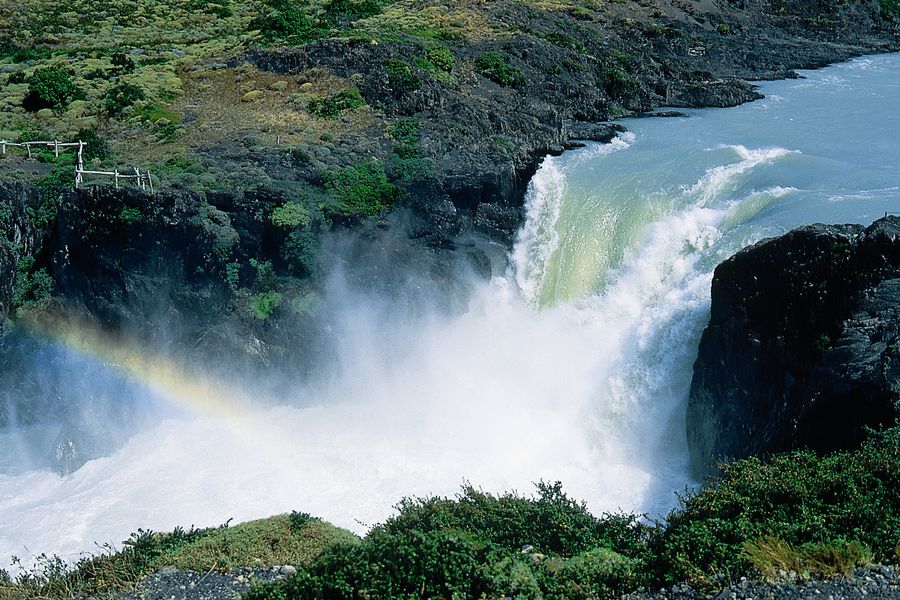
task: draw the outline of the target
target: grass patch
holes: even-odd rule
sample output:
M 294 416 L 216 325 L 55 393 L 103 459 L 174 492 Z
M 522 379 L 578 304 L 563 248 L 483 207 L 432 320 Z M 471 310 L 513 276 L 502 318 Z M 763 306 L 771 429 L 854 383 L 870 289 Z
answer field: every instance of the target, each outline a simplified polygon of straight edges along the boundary
M 850 576 L 857 567 L 869 566 L 873 560 L 872 550 L 858 541 L 845 542 L 839 541 L 828 543 L 809 543 L 796 547 L 776 537 L 767 536 L 743 543 L 743 552 L 750 563 L 765 579 L 776 580 L 785 578 L 790 572 L 802 577 L 813 577 L 828 578 L 838 575 Z
M 308 565 L 324 550 L 335 543 L 353 544 L 358 542 L 358 538 L 351 533 L 318 519 L 313 519 L 296 513 L 292 515 L 282 515 L 211 530 L 191 543 L 180 547 L 162 558 L 163 562 L 181 569 L 205 572 L 211 570 L 225 571 L 239 567 L 259 567 L 273 565 Z
M 238 566 L 263 567 L 288 564 L 302 566 L 310 563 L 326 549 L 335 544 L 353 545 L 359 539 L 350 532 L 333 526 L 303 513 L 293 513 L 240 524 L 232 527 L 226 525 L 217 528 L 184 530 L 179 528 L 168 534 L 139 530 L 126 541 L 122 550 L 116 551 L 109 547 L 100 555 L 84 558 L 70 568 L 58 557 L 39 556 L 35 567 L 14 578 L 0 570 L 0 600 L 18 600 L 22 598 L 65 599 L 83 597 L 111 597 L 116 592 L 131 591 L 143 577 L 165 566 L 175 566 L 180 569 L 207 572 L 211 570 L 225 571 Z

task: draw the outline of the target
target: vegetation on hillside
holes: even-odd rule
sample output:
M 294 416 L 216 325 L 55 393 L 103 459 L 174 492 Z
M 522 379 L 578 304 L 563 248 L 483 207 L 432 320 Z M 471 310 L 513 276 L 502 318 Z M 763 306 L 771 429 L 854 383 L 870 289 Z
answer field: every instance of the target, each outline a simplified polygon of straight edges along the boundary
M 604 598 L 647 587 L 686 582 L 702 590 L 717 589 L 744 575 L 766 579 L 850 575 L 857 566 L 900 560 L 900 428 L 873 435 L 859 450 L 817 456 L 808 452 L 787 453 L 768 460 L 746 459 L 726 466 L 720 479 L 682 499 L 681 506 L 660 522 L 651 524 L 635 515 L 607 514 L 596 517 L 562 491 L 560 484 L 539 483 L 534 498 L 512 493 L 495 496 L 466 485 L 456 498 L 409 498 L 401 501 L 394 516 L 371 530 L 363 540 L 300 513 L 231 527 L 166 534 L 135 533 L 121 552 L 85 559 L 67 572 L 57 560 L 44 558 L 46 570 L 0 584 L 0 599 L 26 590 L 49 597 L 62 597 L 60 590 L 90 593 L 133 585 L 141 576 L 165 565 L 201 570 L 276 564 L 297 564 L 298 574 L 280 581 L 255 585 L 247 600 L 282 600 L 326 598 Z

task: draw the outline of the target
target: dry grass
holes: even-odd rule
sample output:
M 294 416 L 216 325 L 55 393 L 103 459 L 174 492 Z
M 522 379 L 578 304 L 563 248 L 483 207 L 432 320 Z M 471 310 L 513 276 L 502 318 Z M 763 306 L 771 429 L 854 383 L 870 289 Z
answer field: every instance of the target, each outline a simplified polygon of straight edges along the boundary
M 748 561 L 768 580 L 779 580 L 792 573 L 804 578 L 814 576 L 827 578 L 839 575 L 850 576 L 857 567 L 869 566 L 873 559 L 872 551 L 865 545 L 857 541 L 809 544 L 796 547 L 774 536 L 768 536 L 747 542 L 743 546 L 743 552 Z

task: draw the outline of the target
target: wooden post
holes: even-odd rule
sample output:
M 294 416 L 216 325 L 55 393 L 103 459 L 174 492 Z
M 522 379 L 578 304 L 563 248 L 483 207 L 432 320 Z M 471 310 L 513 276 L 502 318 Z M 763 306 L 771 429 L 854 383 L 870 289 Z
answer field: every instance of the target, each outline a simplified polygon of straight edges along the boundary
M 0 141 L 0 147 L 2 147 L 2 155 L 6 156 L 6 149 L 7 143 L 4 139 L 3 141 Z
M 56 157 L 58 158 L 59 156 L 59 144 L 60 144 L 58 140 L 54 140 L 54 152 Z
M 149 170 L 146 173 L 147 178 L 151 194 L 152 193 L 154 192 L 153 187 L 152 176 Z
M 29 159 L 33 158 L 32 157 L 32 153 L 30 148 L 30 144 L 27 142 L 26 141 L 25 145 L 28 155 Z
M 119 180 L 119 174 L 117 168 L 115 172 L 114 171 L 114 176 L 115 188 L 118 189 L 119 187 L 118 178 Z

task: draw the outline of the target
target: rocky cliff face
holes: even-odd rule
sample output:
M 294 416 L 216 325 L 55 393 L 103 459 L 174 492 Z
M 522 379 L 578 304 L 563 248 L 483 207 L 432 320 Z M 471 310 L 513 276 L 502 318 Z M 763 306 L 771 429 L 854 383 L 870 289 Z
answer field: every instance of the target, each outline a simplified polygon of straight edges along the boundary
M 712 286 L 712 315 L 702 337 L 688 402 L 687 431 L 692 461 L 697 472 L 705 472 L 716 460 L 802 448 L 825 450 L 850 447 L 859 442 L 866 428 L 894 425 L 900 416 L 900 217 L 885 217 L 867 228 L 856 225 L 811 225 L 743 250 L 716 268 Z

